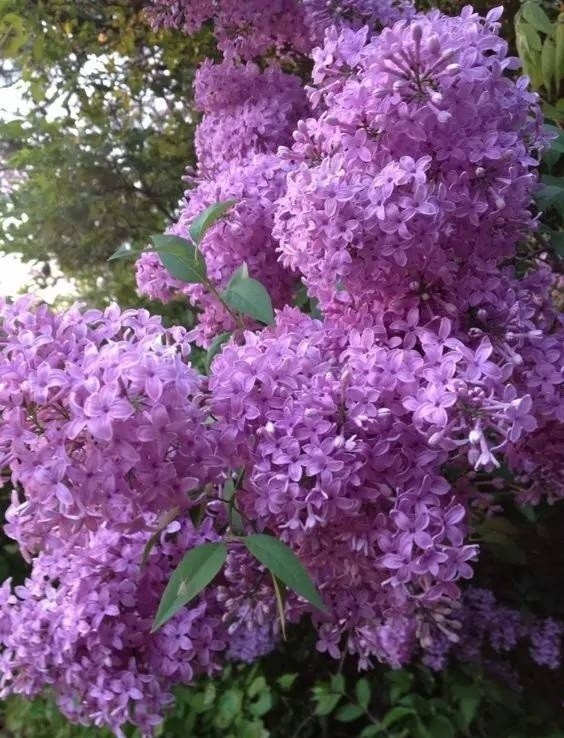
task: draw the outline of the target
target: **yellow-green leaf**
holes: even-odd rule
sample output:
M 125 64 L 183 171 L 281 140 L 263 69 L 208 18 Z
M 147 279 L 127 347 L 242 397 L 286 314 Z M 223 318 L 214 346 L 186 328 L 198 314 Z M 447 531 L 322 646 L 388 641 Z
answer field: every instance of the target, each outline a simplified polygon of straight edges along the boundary
M 522 14 L 525 20 L 533 26 L 536 30 L 546 34 L 551 34 L 553 29 L 551 21 L 539 3 L 533 0 L 529 0 L 524 3 L 521 9 Z
M 543 84 L 549 97 L 551 96 L 551 91 L 553 86 L 555 65 L 556 49 L 554 41 L 551 37 L 547 37 L 544 42 L 541 54 L 541 67 L 543 80 Z

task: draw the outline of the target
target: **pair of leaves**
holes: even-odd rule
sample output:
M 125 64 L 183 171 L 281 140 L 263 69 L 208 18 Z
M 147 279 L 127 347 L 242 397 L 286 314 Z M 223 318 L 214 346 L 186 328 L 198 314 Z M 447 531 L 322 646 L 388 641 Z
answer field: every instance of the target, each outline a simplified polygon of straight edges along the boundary
M 178 236 L 167 234 L 155 234 L 150 237 L 153 245 L 143 251 L 152 251 L 158 253 L 162 263 L 172 276 L 181 281 L 188 283 L 204 283 L 207 277 L 205 261 L 199 253 L 195 244 Z M 111 256 L 109 260 L 119 260 L 137 257 L 141 252 L 132 249 L 127 245 L 123 245 Z
M 187 552 L 171 577 L 161 599 L 152 630 L 157 630 L 187 604 L 205 589 L 215 578 L 225 563 L 227 555 L 227 548 L 224 542 L 209 542 L 200 545 Z M 326 608 L 316 588 L 296 554 L 285 544 L 274 537 L 264 534 L 255 534 L 238 539 L 256 559 L 267 568 L 274 577 L 319 609 L 326 612 Z
M 564 13 L 560 13 L 556 22 L 552 22 L 539 2 L 532 0 L 527 0 L 516 15 L 515 20 L 516 42 L 518 52 L 523 64 L 524 70 L 529 77 L 534 88 L 545 87 L 547 99 L 552 100 L 554 95 L 558 94 L 561 79 L 564 75 Z
M 151 236 L 153 247 L 145 250 L 157 252 L 163 265 L 174 278 L 186 283 L 201 283 L 213 288 L 207 276 L 205 261 L 199 251 L 198 247 L 209 229 L 235 205 L 235 200 L 216 203 L 205 210 L 193 221 L 189 228 L 190 240 L 167 234 L 159 234 Z M 244 263 L 233 275 L 224 292 L 218 296 L 228 308 L 267 325 L 272 323 L 274 319 L 272 304 L 267 291 L 261 283 L 249 276 L 247 265 Z M 114 260 L 135 257 L 140 254 L 125 244 L 113 254 L 110 260 Z M 214 346 L 215 352 L 208 360 L 208 365 L 223 343 L 222 334 Z
M 204 260 L 199 254 L 198 247 L 209 229 L 216 223 L 237 203 L 234 199 L 213 204 L 204 210 L 192 223 L 189 227 L 190 240 L 168 234 L 155 234 L 150 237 L 154 247 L 144 251 L 156 251 L 159 255 L 164 266 L 177 279 L 190 283 L 199 283 L 204 281 L 207 275 Z M 136 257 L 141 253 L 123 244 L 108 260 L 116 260 Z

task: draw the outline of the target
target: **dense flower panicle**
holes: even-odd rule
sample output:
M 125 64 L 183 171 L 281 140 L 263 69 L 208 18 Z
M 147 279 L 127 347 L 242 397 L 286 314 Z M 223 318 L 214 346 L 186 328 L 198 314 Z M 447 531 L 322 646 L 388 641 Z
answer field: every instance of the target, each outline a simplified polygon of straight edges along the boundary
M 59 315 L 25 297 L 10 305 L 3 303 L 0 331 L 0 404 L 3 420 L 0 430 L 0 456 L 3 468 L 9 469 L 14 490 L 7 516 L 7 531 L 25 550 L 43 548 L 50 537 L 66 537 L 86 526 L 92 529 L 109 520 L 130 528 L 144 512 L 187 507 L 202 485 L 214 481 L 224 466 L 224 459 L 218 456 L 213 431 L 204 425 L 206 415 L 201 406 L 201 380 L 184 359 L 190 350 L 183 329 L 164 330 L 159 319 L 143 311 L 127 310 L 122 312 L 115 306 L 102 311 L 74 308 Z
M 229 0 L 151 0 L 151 5 L 146 11 L 149 19 L 155 28 L 173 28 L 188 34 L 196 33 L 207 21 L 213 21 L 219 48 L 225 53 L 244 59 L 250 59 L 275 50 L 280 55 L 297 55 L 309 53 L 314 45 L 322 44 L 325 31 L 333 25 L 357 28 L 367 26 L 372 30 L 378 30 L 399 20 L 411 17 L 415 13 L 411 0 L 301 0 L 270 0 L 247 0 L 243 3 Z
M 389 657 L 378 630 L 393 628 L 392 622 L 404 619 L 411 646 L 401 649 L 405 661 L 416 641 L 417 613 L 442 596 L 457 597 L 456 579 L 472 575 L 468 563 L 475 555 L 475 547 L 464 545 L 466 508 L 457 503 L 440 469 L 447 457 L 448 445 L 425 443 L 425 438 L 443 428 L 462 389 L 449 390 L 416 350 L 389 348 L 376 339 L 373 331 L 351 332 L 346 350 L 338 348 L 339 341 L 325 323 L 305 318 L 296 310 L 282 312 L 283 329 L 270 329 L 259 335 L 245 333 L 245 345 L 229 344 L 215 360 L 210 378 L 211 412 L 235 436 L 240 462 L 246 467 L 245 485 L 237 497 L 243 513 L 264 529 L 275 533 L 291 544 L 308 567 L 334 614 L 335 623 L 320 623 L 323 647 L 337 654 L 342 633 L 347 632 L 349 650 L 356 653 L 366 665 L 374 654 L 397 665 L 399 656 Z M 429 408 L 419 422 L 409 398 L 423 391 Z M 452 376 L 457 362 L 466 367 L 463 356 L 453 358 Z M 416 617 L 408 622 L 406 612 Z
M 202 179 L 196 188 L 189 192 L 189 198 L 177 222 L 169 229 L 170 233 L 187 238 L 191 222 L 208 206 L 216 202 L 234 199 L 237 203 L 227 216 L 209 230 L 200 247 L 206 263 L 208 276 L 218 288 L 224 288 L 233 274 L 243 263 L 247 264 L 250 276 L 260 281 L 268 290 L 274 305 L 280 307 L 290 301 L 296 277 L 281 267 L 276 257 L 276 244 L 271 235 L 275 200 L 284 188 L 284 173 L 274 155 L 257 154 L 247 159 L 230 161 L 212 180 Z M 152 297 L 166 301 L 182 293 L 201 308 L 197 330 L 194 334 L 201 345 L 207 346 L 217 333 L 235 328 L 234 319 L 214 296 L 201 286 L 182 283 L 170 276 L 154 254 L 143 254 L 137 264 L 137 279 L 140 290 Z
M 149 19 L 155 27 L 175 28 L 189 34 L 196 33 L 206 21 L 213 21 L 219 48 L 225 53 L 233 54 L 243 59 L 251 59 L 269 52 L 300 54 L 308 53 L 312 47 L 305 19 L 304 8 L 295 0 L 271 0 L 266 3 L 262 0 L 246 0 L 242 2 L 234 0 L 152 0 L 152 5 L 147 11 Z
M 273 64 L 263 71 L 256 65 L 249 62 L 245 65 L 235 64 L 231 59 L 219 64 L 204 63 L 197 73 L 195 83 L 195 101 L 204 116 L 196 131 L 195 144 L 198 161 L 198 172 L 209 179 L 234 159 L 250 157 L 257 153 L 275 153 L 280 145 L 289 142 L 298 120 L 306 112 L 306 96 L 301 81 L 297 76 L 285 73 Z
M 304 0 L 307 23 L 316 45 L 323 45 L 325 31 L 333 25 L 349 27 L 355 30 L 366 25 L 372 31 L 379 30 L 383 27 L 391 25 L 397 21 L 411 17 L 415 12 L 413 5 L 409 0 Z
M 319 299 L 323 309 L 338 309 L 343 305 L 359 306 L 408 294 L 414 283 L 453 286 L 460 270 L 475 271 L 485 259 L 493 263 L 510 254 L 518 238 L 534 225 L 529 205 L 536 183 L 535 168 L 544 139 L 541 133 L 542 119 L 536 96 L 526 89 L 526 79 L 513 80 L 503 72 L 515 68 L 515 60 L 506 56 L 507 44 L 497 36 L 499 11 L 491 11 L 484 21 L 467 7 L 458 18 L 449 18 L 434 11 L 409 23 L 400 22 L 371 38 L 366 30 L 332 29 L 326 36 L 324 48 L 315 50 L 314 85 L 309 96 L 319 115 L 298 125 L 293 148 L 285 155 L 297 165 L 288 175 L 288 189 L 278 206 L 275 236 L 279 238 L 283 263 L 302 272 L 310 292 Z
M 490 669 L 497 667 L 491 658 L 491 651 L 497 655 L 507 654 L 523 643 L 528 643 L 530 656 L 536 664 L 553 669 L 560 668 L 562 638 L 564 631 L 564 625 L 551 618 L 539 619 L 524 615 L 519 611 L 502 605 L 497 602 L 494 593 L 488 590 L 471 587 L 464 594 L 461 607 L 455 616 L 458 620 L 457 637 L 455 642 L 439 631 L 434 634 L 434 638 L 427 644 L 423 659 L 424 663 L 434 670 L 441 670 L 445 668 L 449 659 L 453 658 L 464 663 L 480 662 Z
M 293 127 L 306 108 L 306 96 L 298 78 L 273 65 L 262 71 L 253 63 L 242 64 L 228 57 L 222 64 L 204 64 L 197 75 L 195 85 L 196 103 L 205 114 L 196 132 L 196 148 L 198 155 L 198 173 L 193 182 L 193 188 L 187 191 L 185 204 L 178 221 L 168 232 L 187 238 L 191 222 L 207 207 L 219 201 L 234 199 L 237 205 L 226 219 L 212 228 L 201 245 L 209 277 L 217 288 L 225 287 L 234 271 L 246 262 L 251 276 L 266 286 L 276 307 L 281 307 L 291 300 L 295 277 L 279 263 L 272 234 L 274 206 L 284 189 L 287 165 L 275 156 L 278 145 L 290 143 Z M 200 308 L 198 328 L 193 335 L 201 345 L 207 346 L 217 333 L 235 328 L 233 317 L 214 295 L 200 285 L 184 285 L 170 276 L 154 254 L 143 254 L 137 264 L 137 283 L 141 292 L 157 299 L 166 300 L 184 294 Z
M 173 702 L 172 688 L 178 684 L 188 684 L 198 675 L 216 673 L 221 666 L 220 654 L 227 647 L 228 635 L 222 623 L 223 606 L 219 606 L 213 589 L 206 590 L 188 609 L 182 610 L 153 635 L 151 629 L 156 608 L 167 580 L 186 549 L 217 537 L 209 521 L 197 532 L 189 521 L 172 524 L 143 564 L 144 551 L 150 536 L 151 519 L 147 518 L 147 532 L 123 533 L 103 525 L 94 533 L 87 532 L 73 545 L 40 554 L 34 562 L 31 577 L 11 595 L 6 587 L 0 612 L 0 644 L 4 647 L 0 657 L 0 695 L 15 693 L 32 697 L 47 687 L 55 692 L 59 708 L 72 721 L 110 727 L 120 737 L 127 722 L 138 726 L 145 737 L 161 722 L 163 710 Z

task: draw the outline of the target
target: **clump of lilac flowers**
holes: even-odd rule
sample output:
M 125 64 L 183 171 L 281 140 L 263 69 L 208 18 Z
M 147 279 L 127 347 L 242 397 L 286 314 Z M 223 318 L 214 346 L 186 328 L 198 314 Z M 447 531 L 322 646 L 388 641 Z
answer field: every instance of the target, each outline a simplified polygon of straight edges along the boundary
M 15 692 L 31 698 L 47 687 L 54 690 L 59 708 L 72 721 L 110 727 L 120 738 L 124 736 L 122 729 L 128 722 L 138 726 L 144 735 L 150 735 L 162 719 L 162 711 L 173 702 L 172 688 L 178 684 L 191 682 L 199 674 L 215 674 L 221 666 L 220 654 L 226 648 L 227 634 L 221 620 L 222 610 L 211 590 L 170 621 L 157 633 L 151 634 L 152 619 L 166 582 L 185 550 L 215 536 L 208 522 L 202 531 L 195 530 L 189 521 L 185 521 L 179 531 L 171 530 L 167 541 L 153 549 L 144 564 L 143 557 L 150 530 L 126 533 L 104 524 L 95 532 L 86 531 L 71 545 L 60 545 L 42 553 L 35 559 L 31 577 L 10 596 L 5 584 L 0 599 L 5 604 L 0 612 L 0 639 L 3 649 L 0 659 L 0 696 Z
M 192 33 L 212 20 L 223 60 L 204 63 L 195 78 L 195 100 L 202 117 L 195 137 L 198 161 L 177 220 L 168 231 L 188 241 L 195 218 L 213 203 L 235 200 L 232 208 L 208 229 L 198 245 L 209 282 L 184 283 L 170 275 L 156 253 L 143 253 L 136 266 L 140 292 L 165 301 L 181 296 L 200 310 L 194 330 L 168 329 L 144 311 L 74 307 L 59 315 L 28 298 L 0 305 L 0 465 L 13 490 L 5 528 L 32 564 L 24 586 L 0 588 L 1 694 L 54 691 L 63 712 L 76 722 L 109 726 L 119 737 L 129 722 L 151 737 L 176 686 L 218 671 L 225 659 L 252 661 L 274 650 L 282 635 L 275 588 L 267 570 L 244 548 L 244 535 L 260 533 L 281 540 L 298 556 L 328 609 L 315 611 L 302 596 L 288 590 L 283 613 L 288 627 L 307 616 L 316 628 L 318 650 L 336 659 L 352 657 L 362 670 L 381 660 L 396 669 L 417 657 L 439 670 L 453 657 L 481 662 L 525 645 L 538 666 L 558 667 L 562 624 L 500 605 L 491 591 L 466 587 L 481 553 L 474 523 L 503 511 L 494 493 L 511 477 L 507 492 L 518 505 L 563 499 L 564 405 L 561 393 L 564 325 L 552 298 L 554 275 L 546 264 L 519 261 L 515 248 L 538 224 L 530 201 L 538 185 L 536 167 L 545 142 L 539 105 L 499 35 L 499 8 L 483 18 L 466 7 L 458 17 L 418 13 L 404 0 L 304 1 L 154 0 L 149 11 L 153 24 Z M 205 542 L 226 543 L 226 560 L 216 580 L 156 632 L 150 630 L 163 592 L 182 555 Z M 242 267 L 268 291 L 277 315 L 265 329 L 217 298 Z M 222 332 L 231 333 L 204 378 L 190 365 L 190 341 L 206 347 Z M 300 282 L 318 308 L 316 317 L 293 307 Z
M 507 74 L 518 62 L 507 55 L 507 43 L 498 36 L 500 9 L 492 11 L 483 19 L 466 7 L 459 17 L 449 18 L 435 10 L 408 23 L 400 22 L 371 37 L 367 29 L 329 29 L 323 47 L 314 51 L 313 85 L 308 92 L 317 117 L 301 120 L 292 149 L 285 155 L 297 165 L 288 175 L 288 190 L 279 203 L 275 236 L 279 239 L 283 263 L 301 272 L 309 289 L 327 311 L 343 305 L 374 306 L 403 298 L 421 299 L 426 291 L 456 306 L 456 285 L 462 274 L 486 274 L 510 253 L 523 232 L 534 226 L 529 205 L 536 185 L 534 170 L 543 141 L 539 106 L 525 79 L 511 80 Z
M 3 420 L 0 430 L 0 459 L 13 484 L 12 503 L 7 512 L 7 531 L 25 551 L 34 552 L 50 545 L 48 541 L 80 534 L 82 528 L 95 529 L 107 519 L 115 526 L 134 527 L 146 512 L 158 514 L 173 507 L 189 509 L 202 486 L 215 481 L 224 466 L 212 428 L 206 431 L 200 378 L 186 361 L 190 348 L 183 329 L 164 330 L 160 320 L 145 311 L 119 310 L 116 305 L 103 312 L 75 307 L 60 315 L 26 297 L 10 305 L 3 302 L 0 330 L 0 405 Z
M 440 634 L 429 644 L 423 658 L 424 663 L 434 670 L 440 670 L 446 667 L 449 659 L 455 659 L 464 663 L 481 663 L 488 669 L 494 671 L 499 667 L 494 657 L 502 656 L 523 645 L 527 645 L 531 657 L 536 664 L 554 670 L 560 668 L 562 640 L 564 633 L 564 625 L 551 618 L 541 619 L 528 616 L 515 609 L 500 604 L 491 590 L 469 588 L 464 594 L 463 605 L 458 614 L 456 641 Z

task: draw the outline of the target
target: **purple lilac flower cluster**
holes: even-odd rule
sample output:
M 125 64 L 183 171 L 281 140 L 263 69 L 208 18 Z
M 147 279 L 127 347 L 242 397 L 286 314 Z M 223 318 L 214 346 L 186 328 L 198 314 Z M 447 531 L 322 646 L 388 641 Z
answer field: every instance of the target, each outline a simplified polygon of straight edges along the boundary
M 539 152 L 545 144 L 536 97 L 507 73 L 516 67 L 498 33 L 499 10 L 482 19 L 467 7 L 457 19 L 434 12 L 414 17 L 410 4 L 361 0 L 323 3 L 154 0 L 153 22 L 191 32 L 212 18 L 225 60 L 202 65 L 195 81 L 196 102 L 203 114 L 196 140 L 199 161 L 182 213 L 169 232 L 187 238 L 192 220 L 208 205 L 233 198 L 236 206 L 207 232 L 200 246 L 212 284 L 222 289 L 242 262 L 268 290 L 277 309 L 275 324 L 263 330 L 238 331 L 213 361 L 209 378 L 200 378 L 188 363 L 190 339 L 207 346 L 218 332 L 235 328 L 232 315 L 203 287 L 173 280 L 155 254 L 143 254 L 136 268 L 141 291 L 167 301 L 180 293 L 202 309 L 197 330 L 167 329 L 143 311 L 73 309 L 57 315 L 27 299 L 0 305 L 0 465 L 14 488 L 6 529 L 33 564 L 24 587 L 0 589 L 1 692 L 31 694 L 51 686 L 70 719 L 110 726 L 117 734 L 129 720 L 150 736 L 176 685 L 215 671 L 224 657 L 250 661 L 272 650 L 279 637 L 276 597 L 268 574 L 231 535 L 227 562 L 217 581 L 153 635 L 149 631 L 163 588 L 186 549 L 232 532 L 232 521 L 219 494 L 227 477 L 240 469 L 236 503 L 242 530 L 276 535 L 296 552 L 320 591 L 329 612 L 313 612 L 304 600 L 289 591 L 284 612 L 289 624 L 310 613 L 318 633 L 318 649 L 336 658 L 352 653 L 362 669 L 377 660 L 399 667 L 423 649 L 429 662 L 441 669 L 449 653 L 503 652 L 527 638 L 534 661 L 555 668 L 562 626 L 552 620 L 525 620 L 478 589 L 461 595 L 460 583 L 471 578 L 479 547 L 468 540 L 474 508 L 498 511 L 491 497 L 501 463 L 513 474 L 518 503 L 564 498 L 562 367 L 564 326 L 551 298 L 554 276 L 545 264 L 529 264 L 525 277 L 515 264 L 515 244 L 537 225 L 530 209 Z M 319 320 L 288 306 L 300 277 L 325 316 Z M 323 46 L 312 51 L 314 70 L 309 90 L 288 69 L 318 41 L 326 24 Z M 197 506 L 203 521 L 196 528 L 186 515 Z
M 196 74 L 195 103 L 204 114 L 196 132 L 196 149 L 198 156 L 198 172 L 186 194 L 186 200 L 178 220 L 168 232 L 189 239 L 189 225 L 200 212 L 213 203 L 233 199 L 237 203 L 227 218 L 210 230 L 201 245 L 209 277 L 217 288 L 225 287 L 233 273 L 245 262 L 252 277 L 260 280 L 269 291 L 274 304 L 280 307 L 291 300 L 295 277 L 278 262 L 276 255 L 277 244 L 272 235 L 275 204 L 284 191 L 286 165 L 274 154 L 280 144 L 288 144 L 297 121 L 306 111 L 306 96 L 299 77 L 282 71 L 274 62 L 263 71 L 254 63 L 244 63 L 228 56 L 219 65 L 205 62 Z M 184 293 L 201 310 L 198 329 L 192 336 L 203 346 L 207 346 L 216 334 L 235 327 L 233 318 L 216 297 L 200 285 L 185 285 L 171 277 L 154 254 L 143 254 L 137 264 L 137 280 L 140 291 L 163 301 Z
M 410 328 L 395 321 L 387 331 L 385 322 L 359 330 L 342 320 L 315 321 L 294 309 L 280 312 L 275 327 L 258 334 L 246 333 L 244 345 L 231 343 L 214 362 L 209 383 L 212 413 L 231 435 L 238 448 L 238 462 L 248 470 L 239 499 L 244 514 L 265 529 L 274 530 L 299 553 L 332 608 L 333 620 L 319 620 L 320 648 L 337 657 L 343 647 L 359 655 L 361 665 L 368 665 L 373 655 L 396 666 L 408 659 L 417 639 L 426 639 L 437 626 L 433 619 L 435 605 L 440 623 L 446 603 L 460 596 L 455 581 L 473 576 L 468 562 L 476 557 L 477 547 L 466 545 L 467 505 L 481 502 L 481 492 L 471 484 L 472 470 L 496 471 L 505 452 L 514 452 L 537 428 L 531 395 L 521 394 L 491 359 L 494 350 L 488 335 L 473 343 L 472 348 L 454 335 L 447 317 Z M 450 487 L 443 475 L 445 465 L 470 474 L 465 495 Z M 384 629 L 388 633 L 385 645 L 378 634 Z M 553 489 L 556 495 L 564 493 L 561 486 Z
M 144 311 L 120 310 L 114 305 L 103 312 L 75 307 L 60 315 L 26 297 L 11 305 L 1 302 L 0 406 L 3 420 L 0 430 L 0 465 L 9 472 L 14 489 L 7 515 L 7 531 L 25 551 L 34 552 L 48 546 L 50 537 L 71 537 L 84 526 L 93 530 L 107 519 L 114 525 L 129 527 L 146 512 L 157 513 L 178 506 L 185 509 L 190 503 L 190 494 L 217 478 L 225 463 L 218 451 L 214 429 L 204 426 L 206 415 L 202 407 L 201 379 L 185 360 L 190 348 L 183 329 L 164 330 L 159 319 Z
M 191 607 L 180 612 L 155 634 L 150 633 L 154 613 L 167 580 L 186 549 L 217 537 L 209 523 L 200 531 L 195 531 L 189 521 L 185 521 L 177 532 L 172 525 L 173 539 L 152 550 L 146 563 L 142 563 L 144 550 L 150 535 L 149 531 L 123 532 L 103 524 L 95 531 L 85 531 L 70 545 L 53 546 L 35 558 L 31 577 L 11 595 L 8 581 L 0 590 L 0 642 L 4 647 L 0 660 L 0 696 L 15 692 L 31 697 L 48 687 L 55 692 L 59 708 L 72 721 L 110 727 L 119 737 L 123 738 L 122 726 L 131 721 L 147 736 L 161 722 L 163 710 L 173 702 L 172 688 L 180 683 L 188 683 L 201 673 L 213 674 L 222 666 L 218 654 L 225 649 L 228 636 L 221 619 L 224 608 L 218 604 L 213 590 L 206 591 Z
M 246 0 L 242 3 L 238 0 L 152 0 L 152 5 L 146 12 L 152 24 L 156 27 L 165 27 L 178 29 L 190 35 L 199 30 L 206 21 L 213 21 L 215 34 L 221 51 L 230 55 L 234 54 L 243 59 L 251 59 L 271 51 L 279 54 L 294 53 L 307 53 L 312 49 L 303 6 L 296 0 L 272 0 L 266 3 L 262 0 Z
M 413 5 L 409 0 L 304 0 L 306 22 L 316 45 L 323 45 L 325 31 L 332 26 L 344 26 L 357 30 L 365 25 L 372 31 L 379 30 L 394 23 L 399 20 L 409 18 L 415 13 Z
M 188 34 L 196 33 L 206 21 L 212 21 L 220 50 L 229 55 L 235 55 L 242 59 L 249 59 L 268 53 L 276 52 L 280 55 L 298 56 L 311 52 L 313 45 L 322 44 L 326 29 L 334 25 L 355 28 L 366 26 L 373 30 L 378 30 L 401 19 L 410 18 L 414 13 L 413 3 L 409 0 L 301 0 L 275 0 L 266 4 L 260 0 L 247 0 L 243 3 L 234 0 L 153 0 L 147 14 L 153 26 L 178 29 Z
M 279 239 L 283 263 L 301 272 L 311 293 L 318 298 L 323 309 L 332 312 L 344 305 L 377 307 L 426 290 L 458 309 L 457 284 L 466 274 L 484 279 L 513 249 L 520 236 L 534 225 L 529 206 L 536 183 L 537 150 L 542 146 L 541 117 L 535 95 L 528 91 L 526 78 L 513 81 L 503 72 L 516 68 L 516 60 L 507 56 L 507 44 L 498 35 L 500 9 L 490 12 L 485 20 L 467 8 L 455 19 L 434 11 L 408 24 L 402 21 L 372 37 L 366 29 L 330 29 L 323 48 L 314 50 L 313 86 L 308 94 L 318 117 L 300 121 L 288 159 L 298 165 L 289 173 L 287 191 L 279 203 L 274 234 Z
M 564 633 L 564 625 L 551 618 L 543 619 L 525 616 L 519 611 L 499 604 L 492 591 L 470 587 L 464 594 L 462 607 L 457 614 L 458 619 L 455 636 L 440 634 L 427 644 L 423 662 L 435 671 L 444 669 L 450 657 L 464 663 L 478 662 L 496 670 L 497 665 L 491 656 L 507 653 L 526 643 L 531 657 L 538 665 L 554 669 L 560 668 L 562 637 Z

